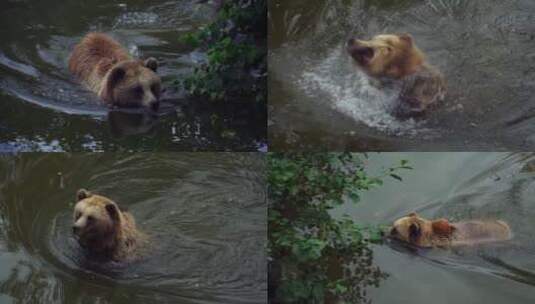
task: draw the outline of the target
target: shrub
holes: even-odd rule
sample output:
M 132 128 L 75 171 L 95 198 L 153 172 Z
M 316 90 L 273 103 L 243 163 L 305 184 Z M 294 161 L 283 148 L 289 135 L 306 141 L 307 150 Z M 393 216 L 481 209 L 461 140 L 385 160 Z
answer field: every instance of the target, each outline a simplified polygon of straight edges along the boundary
M 265 103 L 267 98 L 267 10 L 266 0 L 234 0 L 232 1 L 222 1 L 215 21 L 198 32 L 183 36 L 183 41 L 195 47 L 200 47 L 206 50 L 207 62 L 195 68 L 194 73 L 182 83 L 189 94 L 208 97 L 212 100 L 253 99 L 258 102 Z
M 359 203 L 361 192 L 382 185 L 382 179 L 388 176 L 401 180 L 396 171 L 410 168 L 404 160 L 397 166 L 385 170 L 384 174 L 378 177 L 370 177 L 365 170 L 366 154 L 336 153 L 325 153 L 287 154 L 269 153 L 268 158 L 268 181 L 269 205 L 268 218 L 269 240 L 269 290 L 271 303 L 324 303 L 336 299 L 343 299 L 351 303 L 365 302 L 366 298 L 366 286 L 377 286 L 387 275 L 372 264 L 373 256 L 369 243 L 381 241 L 381 227 L 370 227 L 357 224 L 350 217 L 334 218 L 330 212 L 348 200 Z

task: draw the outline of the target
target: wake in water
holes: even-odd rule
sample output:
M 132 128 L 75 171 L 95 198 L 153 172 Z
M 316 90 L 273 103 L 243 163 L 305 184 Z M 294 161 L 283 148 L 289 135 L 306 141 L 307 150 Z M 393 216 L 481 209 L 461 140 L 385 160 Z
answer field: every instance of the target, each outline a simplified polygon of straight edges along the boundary
M 346 56 L 342 55 L 338 48 L 331 51 L 328 56 L 318 63 L 304 71 L 297 83 L 298 87 L 311 96 L 317 96 L 318 91 L 327 96 L 327 101 L 333 109 L 348 116 L 357 121 L 363 123 L 372 128 L 391 135 L 415 136 L 432 131 L 422 127 L 425 121 L 410 119 L 401 121 L 392 114 L 393 110 L 396 105 L 399 92 L 394 88 L 379 89 L 371 85 L 369 79 L 364 73 L 357 70 Z

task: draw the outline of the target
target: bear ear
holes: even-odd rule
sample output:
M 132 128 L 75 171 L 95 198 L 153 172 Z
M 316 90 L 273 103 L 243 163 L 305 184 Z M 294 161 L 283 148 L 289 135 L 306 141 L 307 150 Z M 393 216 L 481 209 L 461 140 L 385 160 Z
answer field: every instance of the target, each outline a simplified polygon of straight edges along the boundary
M 416 217 L 419 215 L 415 212 L 412 212 L 407 215 L 410 217 Z
M 124 77 L 126 73 L 126 71 L 121 67 L 114 67 L 110 72 L 106 80 L 106 84 L 104 86 L 100 95 L 101 98 L 105 101 L 110 103 L 113 102 L 113 89 Z
M 105 208 L 108 213 L 110 217 L 113 221 L 118 221 L 119 219 L 119 212 L 116 205 L 112 204 L 113 203 L 109 203 L 105 205 Z
M 399 37 L 401 40 L 406 42 L 410 45 L 414 44 L 413 43 L 413 39 L 411 35 L 407 33 L 402 33 L 404 34 L 400 34 Z
M 87 191 L 88 190 L 82 188 L 78 190 L 76 195 L 77 201 L 80 201 L 91 196 L 92 194 L 91 192 Z
M 148 57 L 144 62 L 144 66 L 145 66 L 155 72 L 156 72 L 158 67 L 158 63 L 156 59 L 153 57 Z
M 448 220 L 444 219 L 439 219 L 432 222 L 432 228 L 434 233 L 440 235 L 444 236 L 448 236 L 452 234 L 453 230 L 455 230 L 455 227 L 450 224 Z

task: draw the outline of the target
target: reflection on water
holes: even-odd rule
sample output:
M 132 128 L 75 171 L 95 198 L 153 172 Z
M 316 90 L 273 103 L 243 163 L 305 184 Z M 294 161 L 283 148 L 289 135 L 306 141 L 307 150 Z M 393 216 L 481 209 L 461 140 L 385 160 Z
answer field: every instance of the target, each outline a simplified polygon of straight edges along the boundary
M 343 300 L 349 303 L 366 303 L 368 300 L 368 289 L 371 287 L 379 287 L 384 281 L 388 277 L 388 273 L 383 272 L 375 263 L 373 250 L 365 246 L 358 248 L 358 252 L 336 252 L 332 250 L 328 253 L 324 253 L 321 259 L 316 260 L 317 264 L 324 266 L 326 279 L 331 282 L 344 281 L 346 286 L 352 286 L 345 291 L 335 295 L 330 290 L 324 294 L 324 289 L 320 282 L 318 287 L 312 286 L 315 282 L 309 269 L 293 259 L 282 256 L 271 260 L 268 266 L 268 296 L 270 304 L 289 303 L 288 299 L 301 298 L 307 298 L 308 302 L 315 303 L 322 298 L 326 304 L 338 303 Z M 295 277 L 305 278 L 306 275 L 312 279 L 309 281 L 301 281 Z M 283 286 L 288 290 L 284 290 Z
M 535 155 L 531 153 L 389 153 L 370 156 L 370 166 L 378 169 L 401 159 L 408 159 L 415 170 L 403 174 L 403 182 L 385 180 L 385 186 L 366 193 L 358 206 L 348 205 L 342 209 L 363 223 L 388 224 L 414 210 L 426 218 L 447 218 L 453 221 L 473 219 L 502 219 L 510 225 L 514 235 L 511 241 L 471 247 L 462 247 L 450 249 L 422 249 L 408 248 L 396 242 L 389 242 L 385 245 L 374 247 L 375 263 L 390 276 L 379 288 L 370 290 L 370 298 L 375 303 L 429 303 L 446 303 L 465 302 L 469 298 L 471 303 L 532 303 L 535 299 L 535 266 L 533 258 L 535 254 L 534 218 L 535 170 L 534 172 Z
M 389 1 L 373 0 L 343 1 L 271 1 L 269 17 L 270 25 L 270 140 L 276 149 L 320 149 L 413 150 L 447 150 L 485 149 L 527 148 L 534 146 L 532 121 L 534 105 L 530 97 L 535 69 L 531 50 L 535 45 L 533 37 L 535 14 L 535 2 L 528 0 L 500 1 L 496 0 L 456 1 L 426 0 Z M 415 119 L 401 120 L 388 113 L 398 93 L 394 90 L 380 89 L 370 83 L 369 78 L 355 68 L 344 47 L 348 37 L 368 37 L 380 33 L 404 33 L 411 33 L 419 47 L 424 50 L 430 62 L 441 70 L 448 82 L 448 96 L 446 102 L 423 117 Z
M 215 150 L 256 151 L 265 149 L 266 143 L 265 109 L 256 108 L 253 102 L 241 101 L 225 110 L 220 106 L 207 101 L 188 98 L 183 90 L 175 83 L 191 73 L 196 65 L 205 60 L 205 55 L 179 42 L 179 36 L 193 31 L 209 22 L 216 12 L 212 3 L 189 0 L 162 1 L 143 1 L 131 0 L 116 2 L 101 0 L 90 2 L 49 0 L 43 1 L 25 1 L 7 0 L 0 3 L 0 31 L 2 38 L 0 45 L 0 151 L 82 151 L 109 150 L 170 151 Z M 110 34 L 135 56 L 140 58 L 155 57 L 159 62 L 158 72 L 165 90 L 158 118 L 150 121 L 143 119 L 116 119 L 108 121 L 108 110 L 100 104 L 96 96 L 74 81 L 67 68 L 67 60 L 74 45 L 89 31 L 102 31 Z M 180 133 L 177 126 L 197 131 Z M 208 117 L 214 117 L 225 123 L 214 124 Z M 183 112 L 189 115 L 176 115 Z
M 156 123 L 157 119 L 157 115 L 154 114 L 147 111 L 142 111 L 131 113 L 123 111 L 110 111 L 108 114 L 108 119 L 110 126 L 110 130 L 115 136 L 120 137 L 130 135 L 141 134 L 146 133 L 152 129 Z
M 32 154 L 0 157 L 0 298 L 23 303 L 143 303 L 149 302 L 176 303 L 266 303 L 266 213 L 264 163 L 262 154 L 174 154 L 47 154 Z M 112 198 L 133 214 L 140 229 L 150 236 L 151 243 L 149 253 L 146 257 L 130 264 L 89 260 L 71 234 L 72 212 L 75 191 L 82 186 Z

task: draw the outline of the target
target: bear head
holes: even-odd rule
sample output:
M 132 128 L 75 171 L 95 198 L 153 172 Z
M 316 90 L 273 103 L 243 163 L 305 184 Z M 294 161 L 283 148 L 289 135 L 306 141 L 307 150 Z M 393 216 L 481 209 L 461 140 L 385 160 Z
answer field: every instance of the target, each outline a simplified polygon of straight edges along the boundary
M 420 247 L 432 247 L 436 244 L 442 244 L 446 240 L 450 239 L 455 227 L 450 224 L 447 219 L 440 219 L 432 221 L 421 217 L 417 214 L 413 212 L 406 216 L 399 219 L 394 222 L 389 234 L 389 237 Z
M 424 64 L 424 55 L 417 47 L 409 34 L 385 34 L 375 36 L 370 40 L 349 39 L 347 43 L 347 51 L 354 60 L 355 63 L 369 75 L 375 77 L 386 77 L 396 79 L 401 78 L 416 72 Z
M 117 204 L 106 197 L 94 194 L 84 189 L 79 189 L 76 196 L 77 202 L 74 208 L 73 221 L 73 233 L 81 246 L 91 251 L 101 253 L 114 247 L 118 234 L 121 228 L 121 212 Z
M 127 60 L 116 63 L 110 70 L 105 78 L 99 95 L 104 101 L 110 105 L 116 105 L 122 107 L 145 107 L 155 111 L 159 109 L 159 101 L 161 93 L 161 78 L 155 73 L 158 66 L 156 59 L 151 57 L 144 61 L 140 60 Z

